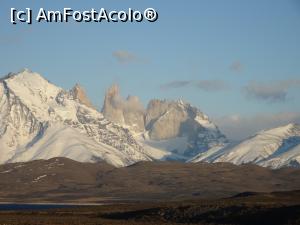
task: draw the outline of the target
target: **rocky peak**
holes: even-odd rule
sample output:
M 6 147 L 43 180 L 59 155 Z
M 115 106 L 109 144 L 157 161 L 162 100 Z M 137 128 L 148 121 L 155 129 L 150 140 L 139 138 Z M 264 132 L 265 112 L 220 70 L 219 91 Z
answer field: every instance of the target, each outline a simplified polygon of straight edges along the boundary
M 189 135 L 194 132 L 196 123 L 198 126 L 198 121 L 195 120 L 198 114 L 203 115 L 198 109 L 185 102 L 181 100 L 176 101 L 158 100 L 151 100 L 148 105 L 146 115 L 146 126 L 149 131 L 149 134 L 152 139 L 160 140 L 165 139 L 172 138 L 180 136 Z
M 119 86 L 117 84 L 113 84 L 110 88 L 109 87 L 106 93 L 106 97 L 109 98 L 113 98 L 120 95 Z
M 149 138 L 153 141 L 164 141 L 179 138 L 184 138 L 187 142 L 188 149 L 180 149 L 181 152 L 187 156 L 192 156 L 202 151 L 205 151 L 214 146 L 227 142 L 226 138 L 219 130 L 209 119 L 206 115 L 199 110 L 183 100 L 172 101 L 155 99 L 150 101 L 145 111 L 142 105 L 137 97 L 133 96 L 129 96 L 125 101 L 120 95 L 118 86 L 113 85 L 107 92 L 105 98 L 103 109 L 103 113 L 106 118 L 113 121 L 126 126 L 131 130 L 136 131 L 143 132 L 145 138 Z
M 125 125 L 125 121 L 123 113 L 122 106 L 120 99 L 119 88 L 117 85 L 113 85 L 107 90 L 105 95 L 104 102 L 102 110 L 103 115 L 109 120 L 119 124 Z
M 24 81 L 24 85 L 29 83 L 35 79 L 39 80 L 37 81 L 39 82 L 48 83 L 48 81 L 37 73 L 33 72 L 30 70 L 26 68 L 25 68 L 20 71 L 21 72 L 13 73 L 9 73 L 5 76 L 1 78 L 0 79 L 1 82 L 4 82 L 10 80 L 14 80 L 17 82 Z
M 188 144 L 188 148 L 183 152 L 187 156 L 192 156 L 196 154 L 207 150 L 217 145 L 221 145 L 227 142 L 226 138 L 219 130 L 216 125 L 212 123 L 206 115 L 199 110 L 188 103 L 181 100 L 176 101 L 158 100 L 151 100 L 148 105 L 145 118 L 147 131 L 150 139 L 159 141 L 181 137 L 186 137 Z
M 76 84 L 71 90 L 70 92 L 74 99 L 78 100 L 80 103 L 92 108 L 94 108 L 94 107 L 89 99 L 86 94 L 84 89 L 78 84 Z
M 82 88 L 78 84 L 70 91 L 66 91 L 49 82 L 37 73 L 25 70 L 19 73 L 10 75 L 1 80 L 0 85 L 0 163 L 26 161 L 37 159 L 45 159 L 62 156 L 85 162 L 94 162 L 104 160 L 109 163 L 118 166 L 125 166 L 141 160 L 151 160 L 133 137 L 129 131 L 105 119 L 101 113 L 89 107 L 83 106 L 89 104 Z
M 128 96 L 127 99 L 123 99 L 119 91 L 119 87 L 116 85 L 114 85 L 108 89 L 105 96 L 104 103 L 102 111 L 104 116 L 108 119 L 116 123 L 129 127 L 131 131 L 138 132 L 144 131 L 144 109 L 138 97 L 134 96 Z

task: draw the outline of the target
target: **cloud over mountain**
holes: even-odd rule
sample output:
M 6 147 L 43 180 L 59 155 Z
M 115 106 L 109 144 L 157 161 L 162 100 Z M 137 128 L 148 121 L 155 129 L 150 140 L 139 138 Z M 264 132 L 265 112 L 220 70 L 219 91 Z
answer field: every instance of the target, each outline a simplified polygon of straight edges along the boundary
M 175 80 L 177 81 L 172 81 L 164 84 L 159 87 L 163 90 L 182 88 L 185 87 L 192 87 L 205 91 L 209 92 L 226 90 L 229 86 L 225 81 L 221 80 Z
M 287 99 L 288 92 L 290 89 L 300 87 L 300 80 L 298 79 L 286 79 L 288 80 L 275 81 L 267 83 L 260 83 L 256 81 L 252 81 L 247 84 L 243 89 L 244 93 L 245 93 L 246 97 L 254 99 L 261 100 L 269 102 L 285 102 Z

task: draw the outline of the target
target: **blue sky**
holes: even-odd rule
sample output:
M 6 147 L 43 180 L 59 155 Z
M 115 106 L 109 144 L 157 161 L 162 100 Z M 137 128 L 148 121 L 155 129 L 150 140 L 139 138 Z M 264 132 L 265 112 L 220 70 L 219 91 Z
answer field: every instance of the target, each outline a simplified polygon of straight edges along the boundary
M 300 121 L 300 2 L 296 0 L 226 0 L 172 1 L 172 3 L 164 1 L 70 1 L 25 1 L 1 0 L 0 5 L 0 74 L 4 75 L 10 72 L 16 72 L 25 67 L 40 73 L 52 82 L 64 88 L 70 88 L 76 83 L 80 83 L 86 90 L 94 104 L 101 107 L 105 90 L 113 83 L 119 84 L 123 95 L 138 95 L 146 106 L 148 99 L 157 98 L 177 99 L 181 98 L 192 103 L 217 121 L 230 137 L 238 139 L 259 129 L 287 122 Z M 11 25 L 10 20 L 10 11 L 12 7 L 20 10 L 29 7 L 36 10 L 42 7 L 48 10 L 60 10 L 65 7 L 70 7 L 76 10 L 84 10 L 105 8 L 120 10 L 131 8 L 141 10 L 151 7 L 158 11 L 159 19 L 154 23 L 77 23 L 58 24 L 34 23 L 30 25 L 23 24 Z M 263 121 L 258 124 L 252 124 L 259 119 Z

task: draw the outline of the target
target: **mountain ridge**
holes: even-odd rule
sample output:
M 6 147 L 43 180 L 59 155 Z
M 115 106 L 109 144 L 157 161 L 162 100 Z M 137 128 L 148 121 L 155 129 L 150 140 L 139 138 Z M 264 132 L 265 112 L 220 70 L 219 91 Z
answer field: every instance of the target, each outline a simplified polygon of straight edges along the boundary
M 216 149 L 216 151 L 207 152 L 203 154 L 200 154 L 190 161 L 193 162 L 197 162 L 201 161 L 212 162 L 230 162 L 238 165 L 248 163 L 254 163 L 262 166 L 274 168 L 274 169 L 287 166 L 294 166 L 299 167 L 300 157 L 300 125 L 295 123 L 289 123 L 289 124 L 267 130 L 263 130 L 233 146 L 228 146 L 222 149 Z
M 72 93 L 64 90 L 50 83 L 38 74 L 28 70 L 24 70 L 16 74 L 11 74 L 2 79 L 0 84 L 1 98 L 0 103 L 1 125 L 0 129 L 1 133 L 0 144 L 3 150 L 1 156 L 6 155 L 6 158 L 1 157 L 1 163 L 18 161 L 37 159 L 44 153 L 49 151 L 53 153 L 52 157 L 61 155 L 74 159 L 88 161 L 106 160 L 116 166 L 124 166 L 140 160 L 152 160 L 143 151 L 141 147 L 127 130 L 106 120 L 101 113 L 92 108 L 85 105 L 74 99 Z M 64 131 L 72 132 L 81 138 L 82 143 L 77 142 L 77 145 L 68 145 L 68 140 L 64 140 L 63 136 L 57 136 L 57 139 L 45 144 L 46 149 L 41 149 L 42 153 L 40 151 L 29 153 L 32 146 L 36 147 L 47 134 L 49 130 L 49 138 L 53 136 L 49 128 L 58 128 L 62 131 L 64 135 L 68 136 Z M 46 148 L 53 145 L 52 148 Z
M 120 96 L 119 87 L 114 84 L 106 93 L 102 111 L 105 117 L 127 128 L 136 134 L 137 138 L 144 146 L 152 151 L 159 145 L 164 149 L 166 154 L 161 154 L 171 159 L 178 158 L 188 158 L 218 145 L 223 145 L 228 141 L 215 124 L 210 121 L 208 116 L 192 105 L 182 100 L 164 100 L 154 99 L 150 100 L 145 110 L 139 100 L 137 96 L 132 96 L 125 99 Z M 135 120 L 128 120 L 129 115 L 134 115 Z M 181 145 L 176 147 L 175 143 Z
M 249 163 L 275 169 L 283 167 L 300 167 L 300 125 L 291 123 L 287 125 L 267 130 L 261 131 L 239 143 L 229 142 L 224 134 L 222 134 L 217 125 L 212 122 L 209 117 L 197 108 L 182 100 L 162 100 L 156 99 L 150 100 L 145 109 L 137 96 L 129 96 L 125 99 L 120 94 L 119 87 L 115 85 L 107 90 L 101 112 L 94 107 L 88 98 L 83 88 L 78 83 L 70 90 L 65 90 L 53 84 L 37 73 L 25 69 L 18 73 L 11 73 L 0 79 L 0 164 L 6 163 L 30 161 L 38 159 L 49 159 L 55 157 L 64 157 L 83 162 L 93 162 L 104 161 L 114 166 L 119 167 L 131 165 L 140 161 L 164 161 L 173 160 L 187 162 L 227 162 L 239 165 Z

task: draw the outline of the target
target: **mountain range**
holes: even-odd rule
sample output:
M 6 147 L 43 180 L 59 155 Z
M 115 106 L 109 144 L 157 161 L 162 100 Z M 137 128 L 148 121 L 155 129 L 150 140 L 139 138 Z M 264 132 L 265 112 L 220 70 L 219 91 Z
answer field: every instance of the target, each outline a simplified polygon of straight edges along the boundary
M 40 159 L 48 159 L 56 157 L 65 157 L 81 162 L 96 162 L 103 161 L 116 167 L 128 166 L 140 161 L 177 160 L 185 162 L 228 162 L 240 165 L 241 164 L 251 163 L 276 169 L 283 167 L 300 167 L 300 126 L 296 124 L 290 124 L 269 130 L 262 131 L 238 143 L 231 143 L 208 116 L 192 105 L 182 100 L 151 100 L 145 109 L 137 96 L 130 96 L 125 99 L 120 95 L 118 86 L 115 85 L 108 89 L 106 93 L 102 110 L 98 111 L 87 97 L 82 87 L 77 84 L 70 90 L 65 90 L 49 82 L 39 74 L 26 69 L 18 73 L 11 73 L 0 79 L 0 163 L 25 162 Z

